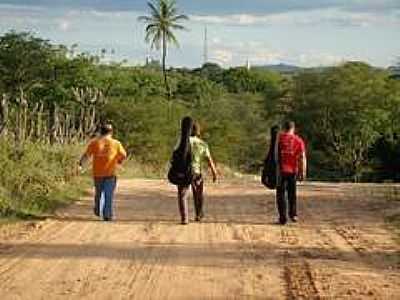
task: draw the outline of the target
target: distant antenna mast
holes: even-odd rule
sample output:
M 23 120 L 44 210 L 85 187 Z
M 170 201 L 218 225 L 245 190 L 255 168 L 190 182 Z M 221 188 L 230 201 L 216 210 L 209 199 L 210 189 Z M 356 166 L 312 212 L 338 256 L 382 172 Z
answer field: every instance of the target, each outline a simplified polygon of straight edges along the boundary
M 205 65 L 208 61 L 208 37 L 207 26 L 205 27 L 204 36 L 204 53 L 203 55 L 204 63 Z

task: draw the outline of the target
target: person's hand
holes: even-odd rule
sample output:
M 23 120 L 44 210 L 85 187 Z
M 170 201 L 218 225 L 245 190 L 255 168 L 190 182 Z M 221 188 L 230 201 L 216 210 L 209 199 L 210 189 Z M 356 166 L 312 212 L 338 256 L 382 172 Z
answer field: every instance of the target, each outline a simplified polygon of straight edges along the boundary
M 79 162 L 76 169 L 76 175 L 78 175 L 78 176 L 84 173 L 84 170 L 81 164 Z
M 306 176 L 305 172 L 299 172 L 298 176 L 297 177 L 298 181 L 303 182 L 301 181 L 305 181 L 306 177 Z
M 218 179 L 218 178 L 217 174 L 213 174 L 213 183 L 216 183 Z

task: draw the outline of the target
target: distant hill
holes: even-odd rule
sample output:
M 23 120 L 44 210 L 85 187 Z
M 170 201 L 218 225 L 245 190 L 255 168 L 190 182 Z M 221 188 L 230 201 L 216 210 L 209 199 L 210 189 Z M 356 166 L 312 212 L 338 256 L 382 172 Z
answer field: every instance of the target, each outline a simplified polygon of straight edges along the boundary
M 400 66 L 392 66 L 388 68 L 389 72 L 391 73 L 391 77 L 396 79 L 400 79 Z
M 278 72 L 284 74 L 290 74 L 297 73 L 302 71 L 315 72 L 320 72 L 333 67 L 329 66 L 309 67 L 307 68 L 301 67 L 294 65 L 285 64 L 281 63 L 281 64 L 258 66 L 253 66 L 252 69 L 266 70 Z M 391 73 L 394 78 L 400 78 L 400 66 L 392 66 L 386 69 Z M 383 68 L 375 67 L 374 68 L 378 70 L 383 70 Z
M 294 73 L 299 71 L 303 69 L 302 68 L 294 65 L 285 64 L 281 63 L 281 64 L 272 65 L 258 66 L 254 66 L 253 69 L 257 69 L 268 70 L 277 72 L 282 73 Z

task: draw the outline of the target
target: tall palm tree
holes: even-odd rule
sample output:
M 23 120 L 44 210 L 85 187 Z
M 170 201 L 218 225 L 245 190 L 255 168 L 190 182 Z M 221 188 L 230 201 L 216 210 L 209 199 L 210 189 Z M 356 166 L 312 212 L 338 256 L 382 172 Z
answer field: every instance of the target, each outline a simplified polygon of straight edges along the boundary
M 146 24 L 145 34 L 145 41 L 151 45 L 151 48 L 154 48 L 158 50 L 162 49 L 162 70 L 164 77 L 164 81 L 168 97 L 169 99 L 171 94 L 167 78 L 166 63 L 168 44 L 171 43 L 177 47 L 179 47 L 178 41 L 173 31 L 176 30 L 183 30 L 186 28 L 178 23 L 190 19 L 186 15 L 177 13 L 178 11 L 175 0 L 152 0 L 147 3 L 151 13 L 147 16 L 140 16 L 138 19 Z

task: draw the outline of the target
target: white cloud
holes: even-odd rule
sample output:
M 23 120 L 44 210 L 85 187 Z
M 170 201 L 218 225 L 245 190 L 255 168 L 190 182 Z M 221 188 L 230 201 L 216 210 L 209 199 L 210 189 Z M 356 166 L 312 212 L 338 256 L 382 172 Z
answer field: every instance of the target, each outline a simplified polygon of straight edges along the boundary
M 225 65 L 229 65 L 233 63 L 233 60 L 234 56 L 233 52 L 227 49 L 213 49 L 212 51 L 212 55 L 211 60 L 215 61 L 220 64 Z
M 268 25 L 297 25 L 313 26 L 319 24 L 329 24 L 339 26 L 360 26 L 360 27 L 376 25 L 400 25 L 400 13 L 398 10 L 394 10 L 389 13 L 375 12 L 353 12 L 335 8 L 306 11 L 297 11 L 281 13 L 259 15 L 255 14 L 243 14 L 221 15 L 192 15 L 191 20 L 198 23 L 215 24 L 235 26 Z
M 251 65 L 270 65 L 282 63 L 298 65 L 303 67 L 326 66 L 336 65 L 348 60 L 361 60 L 360 57 L 348 55 L 341 55 L 330 52 L 317 50 L 311 50 L 303 51 L 300 49 L 295 51 L 294 49 L 285 51 L 276 49 L 264 42 L 254 41 L 245 42 L 241 41 L 232 42 L 226 39 L 218 38 L 219 42 L 210 45 L 210 61 L 218 63 L 224 66 L 232 66 L 245 65 L 247 61 L 250 61 Z
M 70 30 L 72 23 L 71 25 L 71 21 L 64 19 L 62 19 L 58 21 L 58 26 L 61 31 L 65 32 L 69 30 Z
M 305 67 L 318 66 L 327 66 L 336 65 L 345 61 L 352 60 L 352 59 L 328 53 L 323 53 L 314 51 L 310 51 L 310 52 L 303 53 L 296 55 L 293 59 L 295 64 L 301 66 Z
M 288 54 L 270 47 L 264 43 L 256 41 L 245 42 L 241 41 L 230 42 L 230 41 L 217 38 L 215 43 L 210 44 L 210 60 L 225 66 L 236 65 L 245 65 L 248 60 L 254 65 L 275 64 L 286 60 Z
M 20 12 L 33 11 L 37 12 L 45 10 L 43 7 L 39 6 L 20 5 L 12 4 L 4 4 L 0 3 L 0 10 L 16 11 Z
M 100 19 L 128 19 L 134 20 L 138 16 L 138 12 L 132 11 L 104 11 L 93 9 L 89 10 L 69 10 L 66 14 L 67 16 L 74 17 L 82 17 L 82 16 Z

